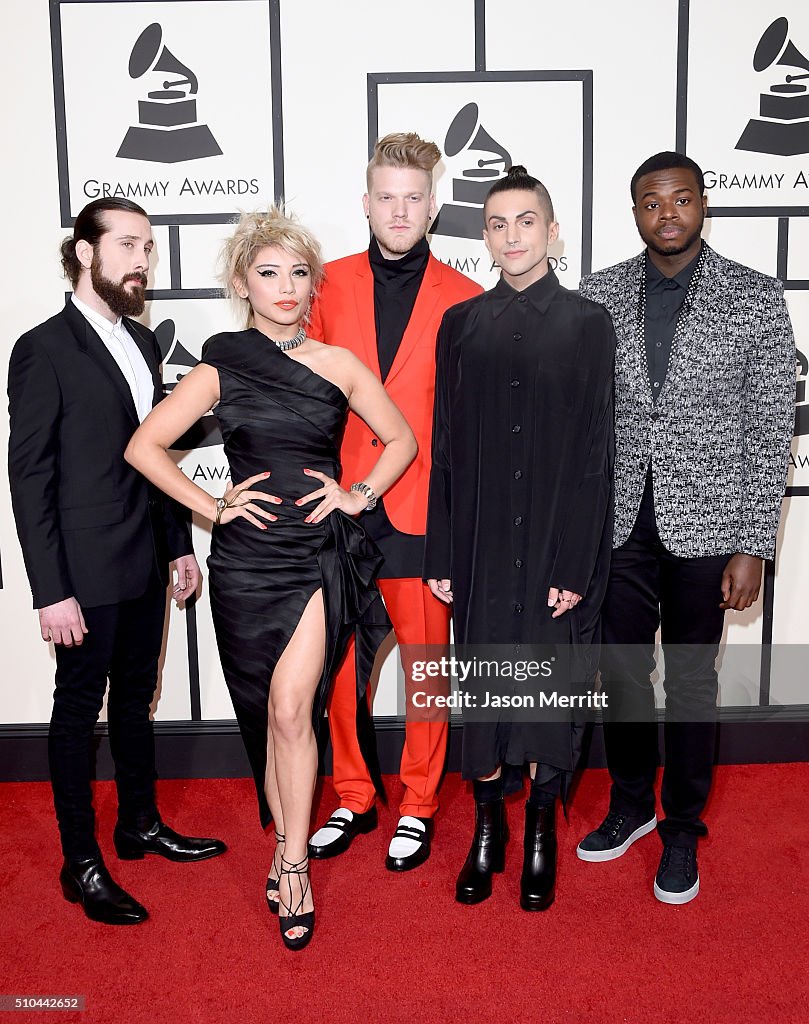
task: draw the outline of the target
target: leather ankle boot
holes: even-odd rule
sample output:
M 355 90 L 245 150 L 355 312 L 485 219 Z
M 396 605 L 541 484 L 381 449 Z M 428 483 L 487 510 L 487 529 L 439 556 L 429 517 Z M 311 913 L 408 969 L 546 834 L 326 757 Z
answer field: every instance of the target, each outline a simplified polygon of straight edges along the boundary
M 470 905 L 485 901 L 492 894 L 492 872 L 503 872 L 505 863 L 505 848 L 508 836 L 505 822 L 504 801 L 502 796 L 495 801 L 485 802 L 475 801 L 476 816 L 475 831 L 468 855 L 456 883 L 456 901 Z
M 116 925 L 129 925 L 144 922 L 150 916 L 143 906 L 113 881 L 99 854 L 93 857 L 80 860 L 65 860 L 60 875 L 60 882 L 65 899 L 72 903 L 80 904 L 88 918 L 102 923 Z
M 524 859 L 520 887 L 520 906 L 527 911 L 541 911 L 546 909 L 552 904 L 555 894 L 557 847 L 555 828 L 556 803 L 549 806 L 538 807 L 528 802 L 526 808 L 524 847 Z

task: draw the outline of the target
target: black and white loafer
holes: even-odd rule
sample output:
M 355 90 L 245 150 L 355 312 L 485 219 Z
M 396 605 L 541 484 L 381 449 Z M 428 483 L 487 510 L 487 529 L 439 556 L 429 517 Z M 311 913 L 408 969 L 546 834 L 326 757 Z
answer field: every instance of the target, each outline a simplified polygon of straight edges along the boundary
M 387 869 L 391 871 L 402 872 L 416 868 L 427 860 L 430 854 L 433 831 L 433 821 L 429 818 L 422 818 L 406 815 L 400 818 L 397 829 L 391 841 L 385 863 Z
M 325 824 L 313 834 L 308 844 L 309 856 L 314 859 L 326 859 L 337 856 L 347 851 L 356 835 L 369 833 L 377 828 L 378 822 L 376 807 L 372 806 L 366 813 L 355 813 L 343 807 L 338 807 Z

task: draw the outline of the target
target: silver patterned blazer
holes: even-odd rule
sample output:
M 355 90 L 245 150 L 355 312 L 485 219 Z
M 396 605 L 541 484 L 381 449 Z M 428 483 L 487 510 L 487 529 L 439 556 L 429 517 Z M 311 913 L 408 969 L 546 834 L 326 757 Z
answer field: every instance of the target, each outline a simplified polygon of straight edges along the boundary
M 617 336 L 615 424 L 616 434 L 614 547 L 627 541 L 639 511 L 648 466 L 652 467 L 656 519 L 660 539 L 669 551 L 682 558 L 741 552 L 765 558 L 773 558 L 793 432 L 796 377 L 795 345 L 781 282 L 720 256 L 704 243 L 703 269 L 684 303 L 662 391 L 654 404 L 648 374 L 640 291 L 645 268 L 645 254 L 585 277 L 580 284 L 581 294 L 604 305 L 611 315 Z

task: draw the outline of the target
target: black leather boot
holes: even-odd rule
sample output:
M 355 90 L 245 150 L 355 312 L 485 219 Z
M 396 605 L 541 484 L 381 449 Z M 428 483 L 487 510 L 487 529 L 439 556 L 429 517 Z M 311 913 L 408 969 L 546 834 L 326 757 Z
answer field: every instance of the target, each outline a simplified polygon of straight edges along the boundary
M 504 800 L 502 794 L 497 800 L 484 802 L 476 800 L 475 806 L 476 814 L 475 831 L 469 853 L 456 882 L 456 901 L 470 905 L 479 903 L 490 897 L 492 892 L 492 873 L 504 871 L 505 861 L 505 848 L 508 836 L 505 820 Z
M 547 909 L 553 902 L 555 894 L 557 847 L 555 828 L 556 804 L 539 807 L 527 801 L 525 812 L 524 860 L 520 886 L 520 906 L 527 911 L 541 911 Z
M 148 918 L 147 910 L 116 883 L 109 874 L 100 856 L 96 856 L 82 860 L 65 861 L 60 874 L 60 882 L 64 896 L 70 903 L 80 903 L 86 915 L 91 920 L 114 925 L 128 925 L 140 923 Z

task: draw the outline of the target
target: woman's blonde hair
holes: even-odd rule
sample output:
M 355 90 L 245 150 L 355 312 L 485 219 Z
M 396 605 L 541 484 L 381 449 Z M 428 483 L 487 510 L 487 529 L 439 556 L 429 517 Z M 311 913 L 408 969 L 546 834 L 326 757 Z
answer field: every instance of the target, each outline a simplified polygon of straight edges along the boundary
M 275 246 L 300 259 L 309 266 L 312 284 L 311 299 L 315 298 L 324 277 L 323 263 L 320 245 L 315 236 L 281 205 L 272 204 L 266 211 L 245 212 L 241 214 L 234 233 L 223 245 L 220 256 L 220 270 L 219 279 L 226 294 L 244 320 L 246 328 L 253 325 L 253 311 L 248 300 L 240 297 L 233 287 L 234 280 L 246 281 L 248 271 L 260 250 L 269 246 Z

